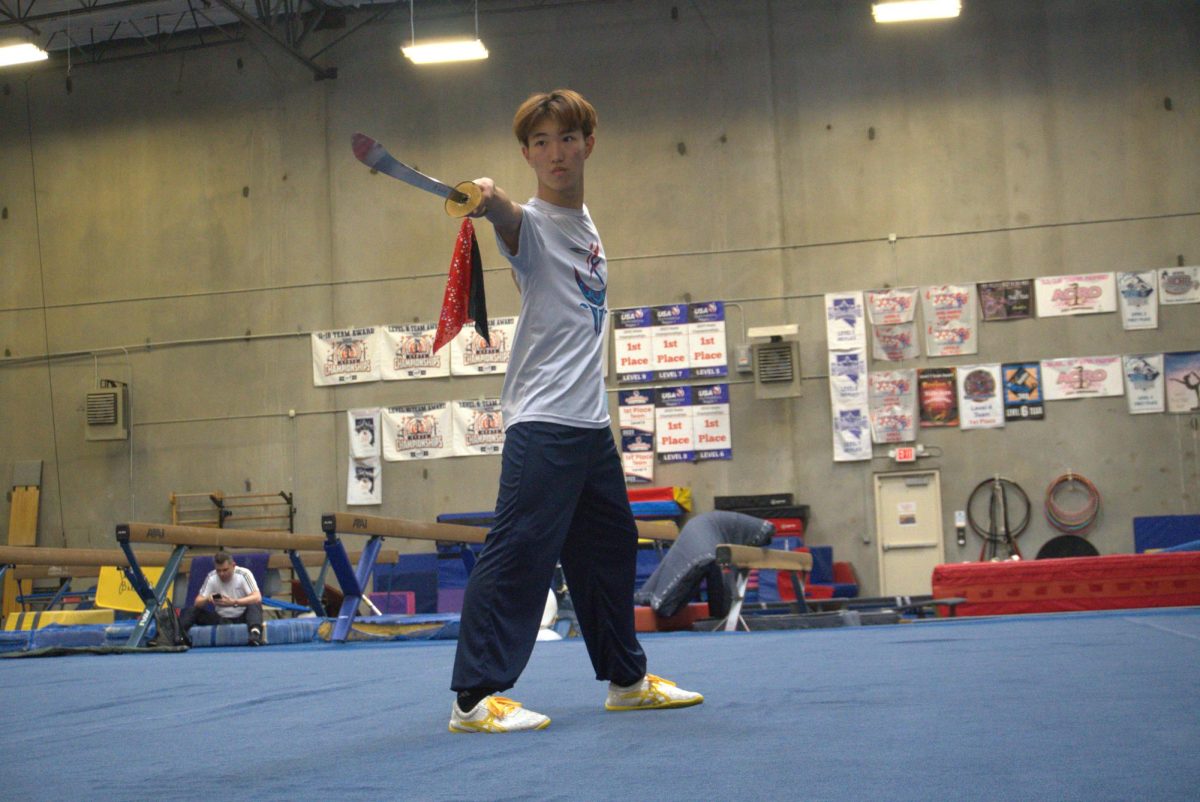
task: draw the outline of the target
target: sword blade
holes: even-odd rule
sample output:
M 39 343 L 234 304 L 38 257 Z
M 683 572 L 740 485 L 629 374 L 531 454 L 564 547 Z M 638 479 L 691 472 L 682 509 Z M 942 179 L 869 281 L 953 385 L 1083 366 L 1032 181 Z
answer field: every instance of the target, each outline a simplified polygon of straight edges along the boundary
M 368 167 L 402 181 L 412 186 L 458 203 L 465 203 L 469 197 L 456 189 L 418 171 L 392 157 L 382 145 L 370 137 L 357 132 L 352 138 L 352 146 L 355 156 Z

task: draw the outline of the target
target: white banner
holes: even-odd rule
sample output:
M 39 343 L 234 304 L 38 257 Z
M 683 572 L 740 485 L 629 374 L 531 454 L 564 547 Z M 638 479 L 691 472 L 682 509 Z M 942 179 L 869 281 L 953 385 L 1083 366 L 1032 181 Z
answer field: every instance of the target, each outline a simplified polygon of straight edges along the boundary
M 452 402 L 454 453 L 460 456 L 498 455 L 502 452 L 505 438 L 500 398 Z
M 711 301 L 689 305 L 689 338 L 691 375 L 695 378 L 711 377 L 720 377 L 728 375 L 728 363 L 726 345 L 726 327 L 723 301 Z
M 695 459 L 695 447 L 691 401 L 691 387 L 682 387 L 662 388 L 656 391 L 655 427 L 656 433 L 656 450 L 660 462 L 689 462 Z
M 655 377 L 657 381 L 672 381 L 688 378 L 690 374 L 689 362 L 690 358 L 688 312 L 686 305 L 674 304 L 672 305 L 652 308 L 653 326 L 651 330 Z
M 1162 354 L 1142 354 L 1140 355 L 1127 355 L 1122 358 L 1123 372 L 1129 411 L 1132 414 L 1161 413 L 1165 411 L 1165 394 L 1164 361 Z
M 978 348 L 974 285 L 937 285 L 924 288 L 922 295 L 923 299 L 926 354 L 931 357 L 938 357 L 974 354 Z
M 835 410 L 833 420 L 834 461 L 838 462 L 871 460 L 872 456 L 870 425 L 866 408 Z
M 1158 325 L 1158 305 L 1157 274 L 1154 270 L 1143 272 L 1119 272 L 1116 277 L 1123 328 L 1127 330 L 1156 329 Z
M 348 458 L 347 505 L 378 505 L 382 503 L 382 480 L 381 465 L 378 457 L 369 457 L 361 459 L 357 459 L 352 456 Z
M 368 327 L 312 332 L 311 340 L 314 386 L 330 386 L 379 380 L 381 373 L 381 351 L 378 327 Z
M 1000 364 L 957 367 L 958 385 L 958 404 L 961 429 L 1003 428 L 1005 424 L 1005 416 Z
M 829 353 L 829 377 L 831 402 L 834 409 L 861 408 L 865 410 L 869 401 L 868 384 L 868 373 L 865 352 L 861 350 Z
M 1035 279 L 1036 313 L 1039 318 L 1057 316 L 1114 312 L 1117 308 L 1114 274 L 1109 272 L 1092 274 L 1040 277 Z
M 614 310 L 612 317 L 614 362 L 619 383 L 644 382 L 653 380 L 653 341 L 651 333 L 652 316 L 649 307 Z
M 627 452 L 622 454 L 623 467 L 626 484 L 644 484 L 653 482 L 654 472 L 654 453 L 650 452 Z
M 693 385 L 693 428 L 695 440 L 697 460 L 732 460 L 732 444 L 729 393 L 727 384 Z
M 517 317 L 489 318 L 488 325 L 490 343 L 479 336 L 472 326 L 465 326 L 451 342 L 451 356 L 450 367 L 452 375 L 488 375 L 505 373 L 510 356 L 512 343 L 517 321 Z
M 1120 356 L 1103 356 L 1042 360 L 1041 365 L 1045 400 L 1064 400 L 1087 397 L 1121 396 L 1124 391 Z
M 452 433 L 453 426 L 449 402 L 440 402 L 420 405 L 390 407 L 383 410 L 382 417 L 384 438 L 383 449 L 384 458 L 389 461 L 402 461 L 443 458 L 454 456 Z
M 377 457 L 381 454 L 380 433 L 380 411 L 377 407 L 367 409 L 352 409 L 347 412 L 349 429 L 350 455 L 356 458 Z
M 869 375 L 870 419 L 873 443 L 911 442 L 916 439 L 917 424 L 916 419 L 917 402 L 915 369 L 889 371 L 873 371 Z
M 844 293 L 825 293 L 826 320 L 828 351 L 839 351 L 851 349 L 862 349 L 866 347 L 865 324 L 865 315 L 863 295 L 861 291 Z
M 1200 266 L 1187 266 L 1181 267 L 1160 269 L 1158 272 L 1161 295 L 1159 300 L 1162 305 L 1169 305 L 1195 303 L 1200 302 Z
M 918 293 L 918 289 L 914 287 L 875 291 L 867 291 L 866 296 L 866 307 L 871 323 L 876 326 L 909 323 L 914 320 Z
M 437 323 L 417 323 L 413 324 L 384 326 L 382 332 L 385 356 L 382 362 L 382 380 L 398 380 L 443 377 L 450 375 L 450 363 L 449 352 L 444 348 L 435 354 L 433 346 L 437 328 Z
M 872 327 L 873 350 L 872 354 L 875 360 L 890 361 L 903 361 L 917 358 L 919 351 L 917 340 L 917 323 L 913 322 L 885 325 L 876 325 Z

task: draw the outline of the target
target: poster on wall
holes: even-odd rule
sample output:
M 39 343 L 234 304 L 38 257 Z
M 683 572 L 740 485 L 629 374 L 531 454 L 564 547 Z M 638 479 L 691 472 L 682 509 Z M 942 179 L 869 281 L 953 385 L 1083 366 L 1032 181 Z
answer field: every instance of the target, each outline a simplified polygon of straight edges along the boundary
M 1129 414 L 1162 413 L 1165 409 L 1165 394 L 1164 361 L 1162 354 L 1123 355 L 1122 363 Z
M 650 307 L 631 308 L 614 310 L 611 316 L 613 321 L 613 345 L 614 361 L 618 383 L 647 382 L 653 380 L 653 342 L 651 334 L 652 317 Z
M 1089 397 L 1123 396 L 1124 388 L 1120 355 L 1097 357 L 1080 357 L 1042 360 L 1041 364 L 1044 381 L 1043 393 L 1046 400 L 1067 400 Z
M 1023 362 L 1021 363 L 1006 363 L 1001 366 L 1003 380 L 1005 416 L 1006 421 L 1043 420 L 1045 412 L 1040 362 Z
M 1035 290 L 1037 314 L 1038 318 L 1061 316 L 1115 312 L 1117 307 L 1114 273 L 1102 273 L 1040 277 L 1035 280 Z
M 1000 321 L 1030 318 L 1033 314 L 1033 279 L 1022 279 L 987 282 L 982 282 L 977 285 L 979 293 L 983 321 Z
M 1004 428 L 1005 416 L 1001 379 L 1001 367 L 997 364 L 990 365 L 961 366 L 957 368 L 958 380 L 958 402 L 960 422 L 960 428 L 965 430 L 974 429 Z
M 1166 378 L 1167 411 L 1173 413 L 1191 413 L 1200 410 L 1200 351 L 1169 353 L 1164 355 L 1164 371 Z
M 376 326 L 312 332 L 311 339 L 314 386 L 331 386 L 380 380 L 381 375 L 379 333 Z
M 370 457 L 359 459 L 350 456 L 348 460 L 347 505 L 377 505 L 382 504 L 382 485 L 381 464 L 378 457 Z
M 384 347 L 384 357 L 382 361 L 381 378 L 386 381 L 443 377 L 450 375 L 450 362 L 449 353 L 445 348 L 435 354 L 433 348 L 437 327 L 437 323 L 417 323 L 401 325 L 388 325 L 382 328 L 382 336 Z
M 651 308 L 653 323 L 651 331 L 654 366 L 654 378 L 659 381 L 674 381 L 687 378 L 691 375 L 689 365 L 690 350 L 689 341 L 688 309 L 686 305 L 674 304 Z
M 502 453 L 505 437 L 500 399 L 496 398 L 455 401 L 451 403 L 453 453 L 457 456 L 469 456 L 498 455 Z
M 488 318 L 489 339 L 485 340 L 474 328 L 464 327 L 451 341 L 451 354 L 450 367 L 452 375 L 459 376 L 502 374 L 506 372 L 517 321 L 516 317 Z
M 350 455 L 357 458 L 362 458 L 381 455 L 380 434 L 380 410 L 375 407 L 365 409 L 352 409 L 347 412 L 349 432 Z
M 865 293 L 865 303 L 870 322 L 874 326 L 909 323 L 914 320 L 918 295 L 918 289 L 914 287 L 871 291 Z
M 1186 267 L 1166 268 L 1158 270 L 1159 286 L 1161 292 L 1160 303 L 1164 305 L 1187 304 L 1200 302 L 1200 266 L 1184 266 Z
M 656 450 L 659 463 L 690 462 L 695 460 L 691 388 L 686 386 L 661 388 L 655 392 L 655 416 Z
M 826 327 L 828 350 L 835 351 L 854 349 L 864 349 L 866 345 L 864 300 L 862 291 L 841 293 L 825 293 Z
M 729 390 L 727 384 L 693 385 L 693 428 L 697 461 L 708 460 L 732 460 L 732 446 Z
M 1157 274 L 1154 270 L 1142 272 L 1118 272 L 1116 277 L 1123 328 L 1129 330 L 1156 329 L 1158 325 L 1158 307 Z
M 926 354 L 931 357 L 939 357 L 974 354 L 978 349 L 976 313 L 974 297 L 975 285 L 937 285 L 926 287 L 922 293 L 924 318 Z
M 835 409 L 852 407 L 866 409 L 869 399 L 867 363 L 864 351 L 858 350 L 829 353 L 829 377 L 831 402 Z
M 915 321 L 906 323 L 872 326 L 872 338 L 873 344 L 872 355 L 875 360 L 896 362 L 914 359 L 919 355 L 919 349 L 917 341 L 917 325 Z
M 653 480 L 655 429 L 654 400 L 651 395 L 652 390 L 634 390 L 618 391 L 618 422 L 621 438 L 621 450 L 626 484 L 648 483 Z
M 728 375 L 728 362 L 726 346 L 726 332 L 724 303 L 719 301 L 711 301 L 691 304 L 688 308 L 689 321 L 688 336 L 690 351 L 689 365 L 693 378 L 716 378 Z
M 835 410 L 833 420 L 834 462 L 862 461 L 870 460 L 873 454 L 868 409 L 858 408 Z
M 916 369 L 887 371 L 874 371 L 869 374 L 869 404 L 872 441 L 877 444 L 915 441 L 917 428 L 916 417 Z
M 448 401 L 417 405 L 388 407 L 382 411 L 383 435 L 383 454 L 386 461 L 404 461 L 446 458 L 454 455 L 451 431 L 453 425 Z
M 917 369 L 917 388 L 921 428 L 954 427 L 959 426 L 959 415 L 957 401 L 957 386 L 955 367 Z

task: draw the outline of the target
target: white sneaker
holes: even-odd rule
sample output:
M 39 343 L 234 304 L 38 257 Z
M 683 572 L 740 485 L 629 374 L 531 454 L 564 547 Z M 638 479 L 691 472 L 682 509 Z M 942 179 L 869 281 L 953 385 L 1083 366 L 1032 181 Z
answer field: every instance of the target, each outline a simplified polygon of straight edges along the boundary
M 545 729 L 551 722 L 549 717 L 523 708 L 520 703 L 506 697 L 491 695 L 483 699 L 468 713 L 461 712 L 456 700 L 452 706 L 452 713 L 449 725 L 450 732 L 471 733 L 475 732 L 498 733 Z
M 605 708 L 610 711 L 643 710 L 685 707 L 702 703 L 704 698 L 701 694 L 679 688 L 673 682 L 648 673 L 640 682 L 632 686 L 624 687 L 610 683 Z

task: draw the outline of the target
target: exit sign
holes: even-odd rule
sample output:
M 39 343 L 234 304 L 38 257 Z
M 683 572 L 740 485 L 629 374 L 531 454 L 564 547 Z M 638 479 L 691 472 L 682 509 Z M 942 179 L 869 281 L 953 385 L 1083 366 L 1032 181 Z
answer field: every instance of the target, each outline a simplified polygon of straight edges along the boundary
M 916 462 L 916 452 L 915 447 L 909 447 L 897 447 L 895 450 L 894 458 L 896 462 Z

